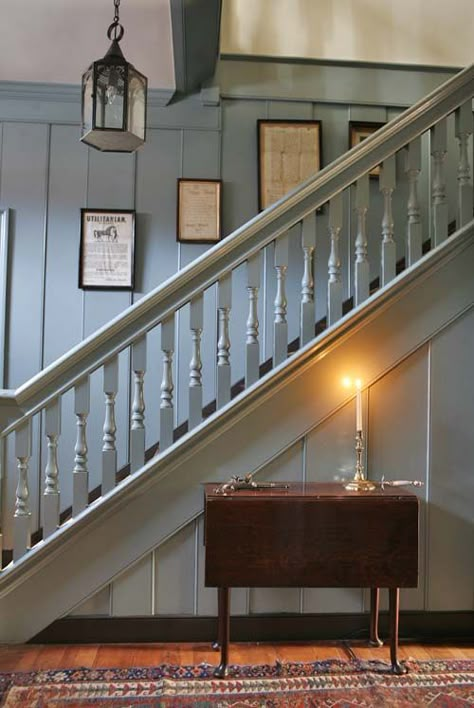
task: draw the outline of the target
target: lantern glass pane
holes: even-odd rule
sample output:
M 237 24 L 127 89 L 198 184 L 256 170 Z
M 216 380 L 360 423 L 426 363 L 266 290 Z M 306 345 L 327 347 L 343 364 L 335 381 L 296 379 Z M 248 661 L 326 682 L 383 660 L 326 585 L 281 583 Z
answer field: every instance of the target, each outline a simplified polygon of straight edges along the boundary
M 134 134 L 142 140 L 145 139 L 146 103 L 147 80 L 144 76 L 130 67 L 129 72 L 128 97 L 128 130 Z
M 124 126 L 124 79 L 125 67 L 120 65 L 100 64 L 97 67 L 97 74 L 96 97 L 97 104 L 96 109 L 96 127 L 104 129 L 113 129 L 122 130 Z
M 82 135 L 92 129 L 93 115 L 93 71 L 91 67 L 84 73 L 82 81 Z

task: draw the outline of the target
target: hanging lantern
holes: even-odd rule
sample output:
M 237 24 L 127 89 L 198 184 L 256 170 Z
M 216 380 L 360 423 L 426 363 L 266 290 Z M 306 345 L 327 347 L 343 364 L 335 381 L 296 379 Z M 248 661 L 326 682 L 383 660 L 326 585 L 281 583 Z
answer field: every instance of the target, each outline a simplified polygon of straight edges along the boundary
M 146 112 L 147 78 L 126 61 L 119 45 L 124 33 L 124 28 L 119 22 L 119 10 L 120 0 L 114 0 L 115 13 L 113 21 L 106 34 L 112 43 L 107 53 L 103 58 L 92 63 L 82 77 L 82 131 L 81 140 L 92 147 L 102 151 L 121 152 L 133 152 L 144 143 L 146 130 Z

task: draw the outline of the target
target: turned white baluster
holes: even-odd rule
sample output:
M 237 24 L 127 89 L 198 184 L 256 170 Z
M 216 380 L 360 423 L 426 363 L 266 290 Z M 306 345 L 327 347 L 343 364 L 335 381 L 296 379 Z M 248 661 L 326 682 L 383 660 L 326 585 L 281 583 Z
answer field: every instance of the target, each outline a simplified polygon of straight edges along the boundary
M 384 209 L 382 221 L 381 265 L 381 285 L 384 286 L 390 282 L 396 275 L 396 245 L 394 239 L 394 224 L 392 208 L 392 194 L 396 185 L 396 161 L 395 154 L 385 160 L 382 165 L 379 180 L 379 188 L 383 195 L 384 203 Z
M 105 396 L 105 417 L 103 429 L 102 464 L 102 496 L 114 488 L 116 483 L 117 461 L 116 436 L 115 401 L 118 389 L 118 357 L 115 356 L 104 364 L 103 373 L 104 371 L 103 388 Z
M 89 377 L 84 377 L 75 387 L 76 440 L 73 476 L 73 516 L 75 516 L 85 509 L 88 504 L 88 475 L 87 456 L 88 450 L 86 429 L 87 423 L 87 419 L 90 409 L 90 396 Z
M 277 282 L 277 288 L 274 302 L 273 357 L 273 365 L 276 366 L 285 360 L 288 355 L 288 335 L 287 312 L 286 281 L 288 262 L 289 236 L 287 232 L 276 240 L 275 245 L 274 260 Z
M 246 351 L 245 374 L 245 386 L 247 387 L 256 382 L 259 378 L 259 361 L 260 357 L 259 338 L 258 301 L 258 296 L 260 285 L 261 253 L 258 253 L 247 260 L 247 278 L 248 308 L 248 316 L 246 324 Z
M 231 378 L 230 349 L 231 345 L 229 333 L 229 326 L 230 312 L 232 304 L 232 284 L 231 273 L 218 280 L 218 331 L 217 354 L 217 407 L 218 409 L 230 401 L 231 393 Z
M 159 448 L 162 452 L 173 443 L 174 413 L 173 392 L 174 388 L 173 379 L 173 361 L 175 334 L 174 314 L 170 317 L 161 323 L 161 347 L 163 354 L 163 374 L 161 386 L 160 419 L 160 441 Z
M 49 537 L 57 528 L 59 524 L 60 500 L 59 479 L 58 458 L 57 453 L 58 441 L 61 431 L 61 408 L 60 399 L 56 398 L 45 410 L 45 433 L 48 440 L 47 451 L 47 461 L 45 471 L 45 484 L 43 498 L 43 538 Z
M 407 207 L 408 220 L 407 225 L 407 265 L 409 266 L 415 263 L 422 255 L 422 230 L 420 205 L 418 193 L 418 180 L 421 170 L 421 138 L 417 138 L 409 144 L 406 150 L 405 161 L 405 170 L 407 175 L 409 187 L 409 193 Z
M 202 384 L 201 338 L 203 329 L 203 296 L 201 293 L 190 302 L 190 325 L 192 344 L 192 353 L 189 368 L 189 430 L 192 429 L 202 421 L 203 393 Z
M 470 98 L 469 101 L 458 108 L 455 113 L 455 134 L 459 144 L 459 158 L 457 180 L 458 178 L 458 203 L 457 228 L 463 226 L 473 219 L 473 192 L 468 151 L 469 137 L 473 131 L 473 124 L 472 101 Z
M 314 290 L 314 254 L 316 242 L 316 213 L 312 212 L 303 219 L 302 226 L 301 241 L 303 253 L 303 274 L 301 284 L 300 328 L 300 342 L 302 346 L 315 337 L 315 313 Z
M 355 280 L 355 306 L 359 305 L 369 297 L 369 271 L 368 250 L 367 227 L 367 215 L 369 204 L 369 175 L 367 174 L 358 179 L 356 186 L 356 199 L 355 208 L 357 215 L 357 233 L 355 243 L 355 262 L 354 266 Z
M 133 390 L 130 442 L 130 465 L 131 473 L 135 472 L 142 467 L 145 461 L 145 411 L 144 388 L 144 380 L 146 369 L 147 360 L 146 341 L 146 334 L 138 339 L 133 343 L 132 350 Z
M 31 421 L 27 420 L 23 425 L 16 430 L 15 435 L 15 454 L 17 459 L 18 479 L 15 504 L 14 521 L 13 561 L 19 560 L 26 552 L 30 546 L 31 528 L 31 512 L 29 498 L 28 466 L 31 455 Z
M 342 317 L 342 308 L 343 292 L 342 287 L 341 264 L 339 252 L 339 242 L 343 219 L 342 204 L 342 192 L 330 199 L 329 215 L 330 253 L 328 263 L 328 323 L 329 327 Z
M 444 119 L 431 128 L 431 153 L 433 161 L 432 188 L 432 215 L 433 237 L 434 246 L 438 245 L 446 239 L 448 234 L 448 205 L 446 195 L 446 183 L 444 171 L 444 163 L 447 152 L 447 121 Z

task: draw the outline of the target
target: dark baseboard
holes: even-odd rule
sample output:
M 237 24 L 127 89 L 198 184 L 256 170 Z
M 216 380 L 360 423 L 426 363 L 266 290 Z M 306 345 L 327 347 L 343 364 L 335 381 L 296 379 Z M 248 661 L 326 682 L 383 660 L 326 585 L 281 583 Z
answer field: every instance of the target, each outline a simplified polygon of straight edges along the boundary
M 59 619 L 31 639 L 29 643 L 41 644 L 60 643 L 129 643 L 152 642 L 211 642 L 217 637 L 217 617 L 176 617 L 168 616 L 146 617 L 115 617 L 85 616 Z M 346 614 L 294 614 L 235 616 L 231 617 L 231 639 L 236 642 L 316 641 L 352 640 L 368 638 L 369 616 L 366 612 Z M 428 643 L 432 641 L 474 642 L 474 611 L 450 612 L 433 612 L 408 611 L 400 613 L 400 640 Z M 380 617 L 380 635 L 385 638 L 388 634 L 388 613 L 381 612 Z

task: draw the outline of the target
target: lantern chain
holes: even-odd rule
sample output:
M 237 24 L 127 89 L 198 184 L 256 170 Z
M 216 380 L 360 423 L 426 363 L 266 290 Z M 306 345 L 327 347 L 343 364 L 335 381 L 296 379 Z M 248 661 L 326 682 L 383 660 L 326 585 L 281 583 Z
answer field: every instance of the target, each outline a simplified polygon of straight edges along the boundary
M 119 42 L 122 38 L 124 33 L 124 29 L 119 20 L 119 12 L 120 0 L 114 0 L 114 16 L 112 24 L 108 27 L 107 35 L 110 40 L 115 40 Z

